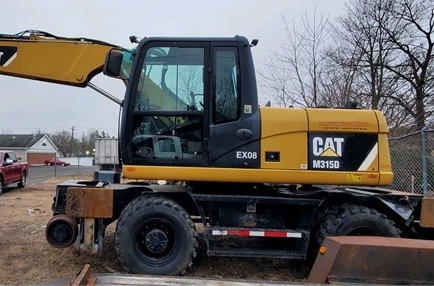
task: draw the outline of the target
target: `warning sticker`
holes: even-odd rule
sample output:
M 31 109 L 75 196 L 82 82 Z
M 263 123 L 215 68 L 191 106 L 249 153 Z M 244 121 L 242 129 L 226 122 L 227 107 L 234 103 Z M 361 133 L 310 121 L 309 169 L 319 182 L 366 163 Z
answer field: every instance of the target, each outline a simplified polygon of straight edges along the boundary
M 352 174 L 346 174 L 345 178 L 347 182 L 348 181 L 355 182 L 359 182 L 363 179 L 362 178 L 360 175 Z

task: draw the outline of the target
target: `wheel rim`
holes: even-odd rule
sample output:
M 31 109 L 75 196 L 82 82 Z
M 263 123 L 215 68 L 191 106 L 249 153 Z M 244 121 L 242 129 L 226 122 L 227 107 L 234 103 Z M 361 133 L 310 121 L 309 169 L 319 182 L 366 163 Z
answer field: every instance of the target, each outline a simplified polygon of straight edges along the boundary
M 167 248 L 169 243 L 169 240 L 165 232 L 162 231 L 158 229 L 154 229 L 146 234 L 145 237 L 145 242 L 146 250 L 150 252 L 154 255 L 159 255 L 163 253 Z
M 176 249 L 177 241 L 178 241 L 174 227 L 169 221 L 162 219 L 152 219 L 144 222 L 140 227 L 136 235 L 136 246 L 141 260 L 146 264 L 161 265 L 168 263 L 175 257 L 174 249 Z
M 24 174 L 22 178 L 22 185 L 25 186 L 26 184 L 26 175 Z

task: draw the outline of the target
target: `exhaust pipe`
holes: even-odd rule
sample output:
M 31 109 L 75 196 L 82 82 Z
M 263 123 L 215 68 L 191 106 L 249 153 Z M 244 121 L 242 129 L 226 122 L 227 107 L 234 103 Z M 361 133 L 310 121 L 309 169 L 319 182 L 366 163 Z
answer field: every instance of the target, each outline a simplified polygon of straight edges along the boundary
M 78 226 L 76 221 L 71 217 L 65 214 L 55 215 L 47 224 L 46 229 L 46 239 L 50 245 L 56 248 L 65 248 L 71 246 L 74 242 L 77 236 L 78 230 Z

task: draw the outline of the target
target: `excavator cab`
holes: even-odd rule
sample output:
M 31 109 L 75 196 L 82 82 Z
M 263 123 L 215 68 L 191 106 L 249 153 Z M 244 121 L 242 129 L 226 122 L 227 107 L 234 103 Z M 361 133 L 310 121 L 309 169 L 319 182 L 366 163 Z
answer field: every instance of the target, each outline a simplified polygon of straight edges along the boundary
M 242 37 L 233 38 L 193 39 L 178 41 L 172 38 L 148 38 L 143 40 L 136 49 L 125 99 L 124 112 L 122 118 L 122 148 L 124 163 L 133 165 L 182 166 L 251 167 L 259 167 L 259 140 L 260 136 L 256 88 L 251 79 L 254 75 L 251 57 L 243 55 L 250 52 L 248 40 Z M 106 75 L 119 77 L 120 71 L 125 67 L 125 54 L 114 50 L 108 54 L 104 71 Z M 239 152 L 250 153 L 249 163 L 244 160 L 234 160 Z

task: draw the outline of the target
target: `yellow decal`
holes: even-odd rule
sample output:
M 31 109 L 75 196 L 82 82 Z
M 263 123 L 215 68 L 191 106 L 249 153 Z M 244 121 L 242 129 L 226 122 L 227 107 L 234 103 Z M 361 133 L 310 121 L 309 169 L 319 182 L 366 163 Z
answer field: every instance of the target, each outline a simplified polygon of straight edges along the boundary
M 353 174 L 352 174 L 346 174 L 345 179 L 347 180 L 345 181 L 360 182 L 362 178 L 362 176 Z
M 333 149 L 329 148 L 328 148 L 322 152 L 319 156 L 332 157 L 339 157 L 339 156 Z

